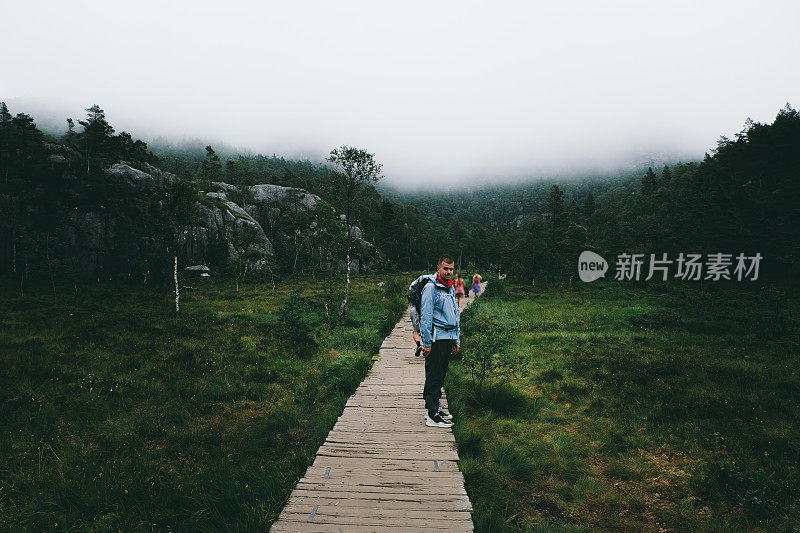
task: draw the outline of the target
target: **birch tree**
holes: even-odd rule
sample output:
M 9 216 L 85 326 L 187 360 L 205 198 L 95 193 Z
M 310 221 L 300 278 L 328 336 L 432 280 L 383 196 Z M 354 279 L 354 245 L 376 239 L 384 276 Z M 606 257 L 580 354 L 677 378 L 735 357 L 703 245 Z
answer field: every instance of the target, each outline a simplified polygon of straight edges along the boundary
M 344 180 L 345 220 L 346 232 L 346 258 L 345 291 L 339 314 L 345 314 L 349 289 L 351 269 L 351 249 L 352 245 L 351 226 L 352 207 L 355 199 L 361 188 L 372 183 L 377 183 L 382 177 L 382 164 L 375 162 L 374 155 L 364 150 L 348 146 L 342 146 L 331 151 L 327 161 L 334 165 L 342 173 Z

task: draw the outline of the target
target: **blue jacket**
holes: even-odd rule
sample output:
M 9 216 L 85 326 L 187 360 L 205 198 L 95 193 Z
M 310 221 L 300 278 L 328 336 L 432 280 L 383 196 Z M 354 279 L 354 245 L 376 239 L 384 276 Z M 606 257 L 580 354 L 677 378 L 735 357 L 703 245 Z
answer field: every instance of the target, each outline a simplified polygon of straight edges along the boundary
M 447 290 L 444 285 L 436 280 L 437 274 L 435 273 L 428 277 L 433 281 L 426 284 L 423 289 L 421 299 L 421 310 L 420 328 L 424 347 L 430 347 L 435 340 L 452 339 L 460 345 L 460 313 L 457 303 L 454 285 Z

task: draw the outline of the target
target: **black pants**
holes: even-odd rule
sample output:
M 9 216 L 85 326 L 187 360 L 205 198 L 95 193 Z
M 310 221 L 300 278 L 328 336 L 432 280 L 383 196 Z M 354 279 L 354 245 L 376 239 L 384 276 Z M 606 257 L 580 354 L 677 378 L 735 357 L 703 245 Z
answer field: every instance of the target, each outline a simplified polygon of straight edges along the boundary
M 432 414 L 438 411 L 441 392 L 448 366 L 451 352 L 454 346 L 454 340 L 450 339 L 433 341 L 431 351 L 426 358 L 425 363 L 425 383 L 423 391 L 423 398 L 425 402 L 425 406 L 429 413 Z

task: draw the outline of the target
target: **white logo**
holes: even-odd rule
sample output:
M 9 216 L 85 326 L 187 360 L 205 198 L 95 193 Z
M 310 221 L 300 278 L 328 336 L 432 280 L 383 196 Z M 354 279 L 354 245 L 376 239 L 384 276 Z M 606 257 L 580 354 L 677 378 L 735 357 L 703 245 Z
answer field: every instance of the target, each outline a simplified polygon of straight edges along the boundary
M 584 251 L 580 254 L 578 262 L 580 279 L 585 282 L 591 282 L 605 276 L 605 274 L 608 269 L 608 264 L 604 258 L 598 254 L 590 251 Z

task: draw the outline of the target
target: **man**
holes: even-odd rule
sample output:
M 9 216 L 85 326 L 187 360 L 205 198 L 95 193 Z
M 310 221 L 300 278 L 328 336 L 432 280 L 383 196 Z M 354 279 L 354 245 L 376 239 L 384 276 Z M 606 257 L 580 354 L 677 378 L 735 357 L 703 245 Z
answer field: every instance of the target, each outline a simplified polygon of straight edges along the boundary
M 441 392 L 449 362 L 450 354 L 458 352 L 460 348 L 460 312 L 457 304 L 453 279 L 454 261 L 450 256 L 442 256 L 439 260 L 436 274 L 431 275 L 431 283 L 426 283 L 422 291 L 420 327 L 423 347 L 422 351 L 425 358 L 425 382 L 423 393 L 426 410 L 426 425 L 434 427 L 452 427 L 452 417 L 440 405 Z

